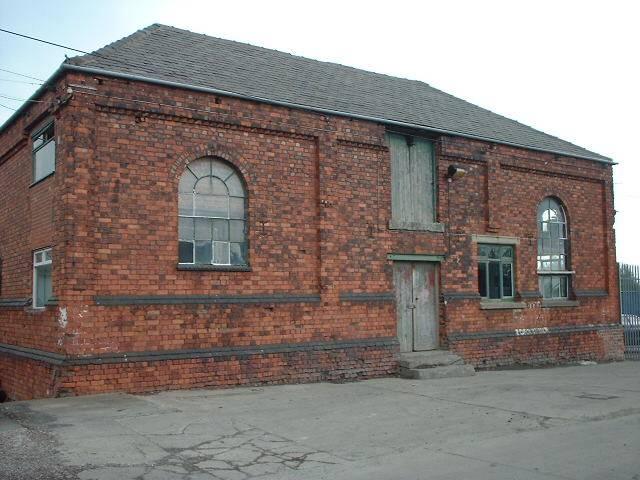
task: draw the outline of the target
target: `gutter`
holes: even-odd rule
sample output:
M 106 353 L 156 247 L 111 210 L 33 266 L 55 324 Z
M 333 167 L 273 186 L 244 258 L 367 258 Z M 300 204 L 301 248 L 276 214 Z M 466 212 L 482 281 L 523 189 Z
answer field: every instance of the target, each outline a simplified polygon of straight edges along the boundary
M 31 97 L 0 127 L 0 134 L 18 116 L 22 113 L 28 104 L 45 90 L 47 86 L 57 78 L 63 71 L 75 71 L 85 73 L 148 83 L 176 88 L 208 93 L 289 108 L 300 109 L 330 115 L 351 118 L 400 127 L 408 128 L 466 138 L 536 151 L 589 160 L 610 165 L 618 164 L 610 159 L 593 157 L 586 155 L 580 155 L 564 151 L 539 148 L 460 132 L 428 126 L 351 113 L 294 103 L 269 99 L 256 96 L 242 94 L 209 87 L 203 87 L 182 83 L 152 78 L 140 75 L 117 72 L 91 67 L 86 67 L 63 63 Z

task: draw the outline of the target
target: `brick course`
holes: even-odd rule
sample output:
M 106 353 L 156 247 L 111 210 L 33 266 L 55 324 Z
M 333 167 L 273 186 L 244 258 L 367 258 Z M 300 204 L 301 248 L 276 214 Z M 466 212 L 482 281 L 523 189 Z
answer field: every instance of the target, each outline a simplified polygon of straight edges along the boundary
M 449 345 L 449 335 L 540 327 L 619 323 L 614 237 L 611 165 L 450 136 L 434 137 L 438 167 L 438 220 L 446 225 L 445 233 L 389 231 L 391 192 L 390 162 L 383 125 L 185 90 L 66 72 L 46 99 L 63 96 L 68 84 L 76 85 L 70 102 L 56 109 L 57 161 L 56 174 L 31 188 L 31 141 L 26 137 L 48 105 L 37 104 L 0 135 L 0 229 L 0 255 L 3 260 L 1 300 L 31 297 L 31 251 L 53 245 L 54 296 L 59 304 L 37 313 L 26 307 L 0 308 L 0 343 L 40 349 L 74 358 L 128 352 L 236 347 L 396 337 L 391 263 L 387 253 L 419 253 L 445 256 L 441 269 L 441 343 Z M 61 380 L 49 384 L 41 373 L 30 388 L 16 372 L 34 361 L 0 353 L 4 366 L 0 373 L 4 387 L 13 398 L 119 390 L 137 392 L 169 388 L 371 377 L 394 373 L 394 350 L 387 347 L 356 347 L 337 352 L 274 354 L 239 360 L 178 360 L 56 367 Z M 177 182 L 186 164 L 203 156 L 218 156 L 237 166 L 248 186 L 249 272 L 189 271 L 177 269 Z M 543 308 L 539 298 L 526 298 L 527 308 L 519 310 L 481 310 L 478 299 L 451 298 L 477 292 L 475 233 L 520 237 L 516 250 L 516 291 L 526 294 L 537 291 L 536 259 L 537 203 L 550 194 L 563 201 L 569 216 L 574 290 L 584 293 L 577 308 Z M 621 358 L 621 332 L 612 331 L 451 342 L 451 347 L 477 366 Z M 150 296 L 156 295 L 303 295 L 319 297 L 319 301 L 245 304 L 98 305 L 95 297 Z M 386 293 L 387 301 L 343 301 L 340 293 Z M 462 165 L 469 174 L 449 184 L 444 177 L 449 164 Z

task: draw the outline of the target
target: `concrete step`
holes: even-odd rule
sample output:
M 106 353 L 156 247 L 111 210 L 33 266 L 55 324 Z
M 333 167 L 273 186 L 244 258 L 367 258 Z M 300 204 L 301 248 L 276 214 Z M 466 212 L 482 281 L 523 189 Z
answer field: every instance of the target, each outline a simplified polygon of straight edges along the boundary
M 439 366 L 428 368 L 410 368 L 400 367 L 400 375 L 402 378 L 413 379 L 438 379 L 445 378 L 466 377 L 475 375 L 475 370 L 472 365 L 462 364 L 453 364 L 455 365 Z
M 414 369 L 421 369 L 432 368 L 442 366 L 456 365 L 464 363 L 461 357 L 446 350 L 432 350 L 428 351 L 401 353 L 399 357 L 399 364 L 401 368 Z

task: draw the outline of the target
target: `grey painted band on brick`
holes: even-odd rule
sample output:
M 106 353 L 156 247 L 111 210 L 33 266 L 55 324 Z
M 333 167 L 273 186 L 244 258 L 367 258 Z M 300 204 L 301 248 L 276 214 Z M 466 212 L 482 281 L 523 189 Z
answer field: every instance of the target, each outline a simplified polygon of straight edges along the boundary
M 24 299 L 0 299 L 0 308 L 10 308 L 27 306 L 30 302 L 31 300 L 27 298 L 27 299 L 22 298 Z
M 476 292 L 452 292 L 448 293 L 442 293 L 442 298 L 447 301 L 456 300 L 461 300 L 474 299 L 478 300 L 482 297 Z
M 0 344 L 0 353 L 4 353 L 16 356 L 44 362 L 55 365 L 63 365 L 66 359 L 65 355 L 53 352 L 37 349 L 1 343 Z
M 484 339 L 506 338 L 511 337 L 525 337 L 545 335 L 554 335 L 576 333 L 595 331 L 602 331 L 622 328 L 621 324 L 601 324 L 599 325 L 572 325 L 557 327 L 531 327 L 532 330 L 542 328 L 548 328 L 547 332 L 536 333 L 525 335 L 518 335 L 515 330 L 501 331 L 476 332 L 472 333 L 456 333 L 448 335 L 448 339 L 453 342 L 469 340 Z
M 55 365 L 71 366 L 97 364 L 109 364 L 156 361 L 183 360 L 205 358 L 245 358 L 250 356 L 336 350 L 344 350 L 356 348 L 395 348 L 398 344 L 396 337 L 387 337 L 383 338 L 363 339 L 340 341 L 309 342 L 294 344 L 289 343 L 258 346 L 236 347 L 218 347 L 203 349 L 187 349 L 164 351 L 150 351 L 110 353 L 102 355 L 93 355 L 81 357 L 72 357 L 45 351 L 4 344 L 0 344 L 0 352 L 41 361 Z
M 578 297 L 608 297 L 609 293 L 605 290 L 578 290 L 576 291 L 575 292 L 575 296 Z
M 395 300 L 395 294 L 392 292 L 382 292 L 378 293 L 362 292 L 341 292 L 339 296 L 339 300 L 343 302 L 389 302 Z
M 251 296 L 245 295 L 219 296 L 194 296 L 190 295 L 180 296 L 161 295 L 159 296 L 96 296 L 94 299 L 97 305 L 110 306 L 135 305 L 172 305 L 195 304 L 261 304 L 284 303 L 319 303 L 321 300 L 320 295 L 314 294 L 303 294 L 299 295 L 283 294 L 273 294 L 269 295 L 255 295 Z

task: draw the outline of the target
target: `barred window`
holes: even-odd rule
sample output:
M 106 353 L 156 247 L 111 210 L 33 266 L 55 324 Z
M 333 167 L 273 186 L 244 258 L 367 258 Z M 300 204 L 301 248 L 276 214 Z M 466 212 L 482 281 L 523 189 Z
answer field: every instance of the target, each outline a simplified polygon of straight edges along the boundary
M 201 265 L 247 265 L 246 204 L 247 200 L 244 184 L 237 170 L 224 161 L 213 158 L 203 158 L 190 163 L 186 168 L 179 182 L 179 263 Z
M 548 196 L 540 203 L 538 210 L 538 245 L 537 268 L 539 276 L 539 286 L 543 298 L 567 298 L 569 293 L 570 276 L 569 265 L 569 242 L 566 216 L 564 210 L 558 201 Z

